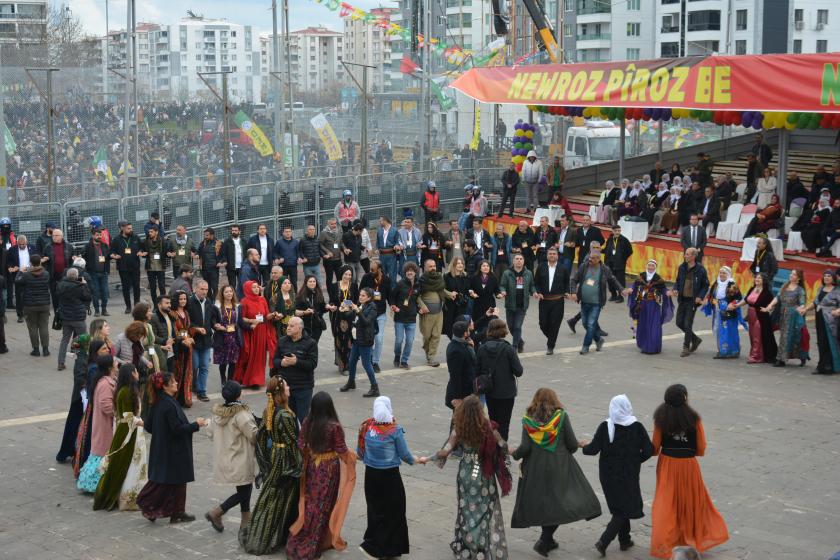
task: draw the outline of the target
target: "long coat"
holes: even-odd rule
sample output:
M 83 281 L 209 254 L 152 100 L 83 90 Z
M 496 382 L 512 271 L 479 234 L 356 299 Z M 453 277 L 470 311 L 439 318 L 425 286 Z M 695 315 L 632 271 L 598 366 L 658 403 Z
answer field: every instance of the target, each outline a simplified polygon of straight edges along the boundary
M 234 404 L 228 407 L 218 402 L 212 409 L 214 418 L 207 432 L 208 436 L 213 440 L 214 458 L 214 467 L 213 476 L 215 482 L 238 486 L 252 483 L 255 479 L 256 467 L 255 442 L 258 428 L 253 414 L 248 406 L 243 404 Z
M 599 426 L 591 442 L 583 448 L 584 455 L 594 455 L 600 453 L 599 468 L 599 476 L 610 513 L 634 520 L 643 517 L 643 503 L 639 481 L 641 463 L 647 461 L 653 453 L 653 448 L 646 430 L 641 423 L 636 422 L 629 426 L 616 425 L 613 443 L 609 441 L 607 421 L 603 421 Z
M 567 414 L 564 414 L 555 451 L 549 451 L 534 443 L 523 426 L 520 446 L 512 453 L 513 459 L 522 459 L 515 506 L 512 517 L 511 528 L 520 528 L 570 523 L 581 520 L 589 520 L 601 515 L 600 503 L 577 462 L 572 455 L 578 450 L 578 443 Z
M 152 435 L 149 456 L 149 481 L 161 484 L 185 484 L 194 481 L 192 435 L 199 430 L 198 422 L 189 422 L 181 407 L 175 399 L 165 393 L 154 406 L 144 426 L 145 430 Z

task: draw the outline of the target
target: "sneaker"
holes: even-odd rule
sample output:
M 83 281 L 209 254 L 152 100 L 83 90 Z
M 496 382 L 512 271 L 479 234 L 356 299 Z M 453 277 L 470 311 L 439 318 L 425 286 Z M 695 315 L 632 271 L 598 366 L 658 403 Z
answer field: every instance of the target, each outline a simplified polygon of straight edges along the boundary
M 690 355 L 690 352 L 688 347 L 683 347 L 681 354 L 680 352 L 680 357 L 686 357 Z
M 401 369 L 408 370 L 410 370 L 411 369 L 409 365 L 406 363 L 399 363 L 398 367 Z
M 20 316 L 18 316 L 17 319 L 17 323 L 24 323 L 24 318 Z
M 589 348 L 585 346 L 583 346 L 580 351 L 579 353 L 582 355 L 588 354 L 589 352 Z
M 553 355 L 554 353 L 554 349 L 552 348 L 547 348 L 546 355 L 549 356 Z
M 600 329 L 599 329 L 598 333 L 600 337 L 607 337 L 610 335 L 607 332 Z
M 187 523 L 195 521 L 195 516 L 183 512 L 178 514 L 172 515 L 170 518 L 170 523 L 173 524 L 185 522 Z
M 201 401 L 204 402 L 209 402 L 210 399 L 209 398 L 206 394 L 199 394 L 197 398 Z
M 698 336 L 692 344 L 689 351 L 692 353 L 696 351 L 699 346 L 702 342 L 702 340 Z
M 566 322 L 569 328 L 572 332 L 576 334 L 576 322 L 575 322 L 571 319 L 570 319 L 566 321 Z
M 428 365 L 432 367 L 438 367 L 440 366 L 440 362 L 437 361 L 432 359 L 427 359 L 427 365 Z
M 65 364 L 59 364 L 57 367 L 57 371 L 62 371 L 66 370 L 66 368 Z
M 377 363 L 373 364 L 373 369 L 375 373 L 381 373 L 381 370 L 379 364 L 375 364 Z
M 131 309 L 128 307 L 126 307 L 124 311 L 124 314 L 129 314 L 131 313 Z
M 94 317 L 100 317 L 101 315 L 99 311 L 98 310 L 94 312 Z
M 604 343 L 604 342 L 603 338 L 601 338 L 595 341 L 596 347 L 596 351 L 599 352 L 602 350 Z
M 108 311 L 104 309 L 102 311 L 102 316 L 110 316 L 110 313 L 106 312 Z

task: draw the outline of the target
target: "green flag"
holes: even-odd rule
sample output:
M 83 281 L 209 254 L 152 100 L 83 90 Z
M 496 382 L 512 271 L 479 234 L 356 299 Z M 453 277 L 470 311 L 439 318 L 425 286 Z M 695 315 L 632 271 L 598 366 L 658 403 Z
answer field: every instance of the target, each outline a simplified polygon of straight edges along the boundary
M 448 111 L 454 104 L 453 100 L 445 95 L 442 89 L 438 84 L 433 81 L 430 81 L 432 91 L 437 98 L 440 108 L 442 112 Z
M 108 167 L 108 160 L 106 151 L 104 147 L 99 147 L 94 157 L 93 162 L 93 166 L 96 173 L 100 172 L 105 173 Z
M 7 155 L 12 156 L 15 152 L 17 147 L 13 137 L 10 131 L 6 126 L 5 122 L 2 123 L 3 133 L 3 137 L 5 148 Z

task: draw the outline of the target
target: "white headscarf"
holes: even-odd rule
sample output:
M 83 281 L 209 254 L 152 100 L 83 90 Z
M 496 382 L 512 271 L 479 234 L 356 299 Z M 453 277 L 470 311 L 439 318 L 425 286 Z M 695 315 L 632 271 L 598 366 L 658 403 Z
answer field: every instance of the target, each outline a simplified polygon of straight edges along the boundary
M 647 282 L 650 282 L 653 278 L 653 277 L 656 273 L 656 268 L 658 268 L 658 264 L 656 260 L 652 259 L 651 259 L 645 264 L 649 264 L 653 263 L 655 267 L 655 269 L 653 273 L 652 273 L 647 270 L 647 265 L 645 269 L 645 274 Z
M 609 416 L 607 419 L 609 440 L 612 444 L 615 434 L 615 424 L 627 427 L 638 421 L 633 414 L 632 406 L 626 395 L 622 394 L 612 398 L 609 407 Z
M 730 283 L 734 282 L 734 279 L 732 277 L 732 271 L 730 267 L 724 266 L 719 270 L 718 280 L 716 289 L 715 298 L 719 300 L 724 299 L 726 296 L 727 289 Z M 724 283 L 720 281 L 720 272 L 724 272 L 727 273 L 727 279 Z
M 392 405 L 389 397 L 385 396 L 380 396 L 374 401 L 373 410 L 373 417 L 376 422 L 387 423 L 393 422 Z

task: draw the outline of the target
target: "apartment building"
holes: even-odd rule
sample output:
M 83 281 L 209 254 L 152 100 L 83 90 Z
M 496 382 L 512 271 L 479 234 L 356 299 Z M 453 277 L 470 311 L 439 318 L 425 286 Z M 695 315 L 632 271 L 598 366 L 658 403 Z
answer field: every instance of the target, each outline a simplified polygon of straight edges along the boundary
M 341 62 L 344 56 L 344 34 L 322 26 L 318 26 L 292 31 L 289 35 L 289 52 L 293 88 L 299 92 L 315 92 L 322 91 L 345 82 L 345 70 Z M 273 97 L 269 92 L 275 87 L 274 80 L 270 75 L 273 65 L 273 35 L 260 35 L 260 57 L 262 72 L 266 79 L 264 83 L 264 100 Z M 279 69 L 280 75 L 285 76 L 287 69 L 283 56 L 283 35 L 278 35 L 280 56 Z
M 354 20 L 350 18 L 344 18 L 343 45 L 343 54 L 345 62 L 374 66 L 368 72 L 369 85 L 372 92 L 382 92 L 391 89 L 392 83 L 391 79 L 392 37 L 386 34 L 384 29 L 361 20 Z M 380 8 L 372 8 L 368 13 L 390 21 L 399 8 Z M 361 82 L 361 68 L 356 68 L 350 72 Z

